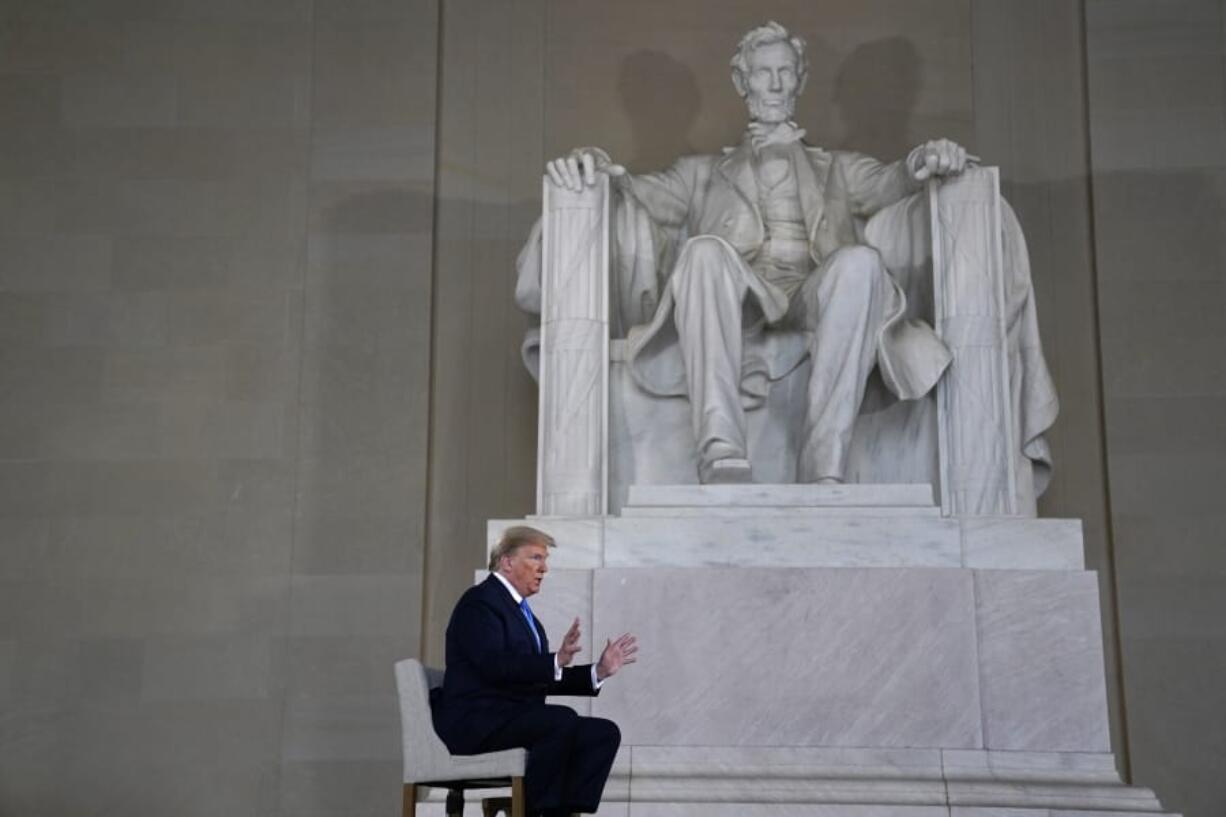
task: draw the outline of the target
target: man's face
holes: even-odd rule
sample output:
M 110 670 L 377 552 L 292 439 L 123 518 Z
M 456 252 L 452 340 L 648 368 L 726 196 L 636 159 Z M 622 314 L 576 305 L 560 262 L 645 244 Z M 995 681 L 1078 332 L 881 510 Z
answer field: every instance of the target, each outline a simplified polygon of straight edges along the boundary
M 539 591 L 542 579 L 548 571 L 547 561 L 548 557 L 548 549 L 546 545 L 534 542 L 519 546 L 509 555 L 502 557 L 499 572 L 507 579 L 520 595 L 526 598 L 535 594 Z
M 748 74 L 744 78 L 746 94 L 745 98 L 751 120 L 768 124 L 780 123 L 791 119 L 800 85 L 800 78 L 797 72 L 797 56 L 787 42 L 775 42 L 756 47 L 748 56 Z

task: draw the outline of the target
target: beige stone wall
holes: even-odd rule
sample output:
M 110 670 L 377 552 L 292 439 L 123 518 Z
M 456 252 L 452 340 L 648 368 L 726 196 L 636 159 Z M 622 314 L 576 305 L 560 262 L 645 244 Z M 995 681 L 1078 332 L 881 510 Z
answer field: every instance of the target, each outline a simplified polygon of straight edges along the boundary
M 436 2 L 413 0 L 187 0 L 0 0 L 0 723 L 0 814 L 310 815 L 392 814 L 398 803 L 399 739 L 390 662 L 418 649 L 425 498 L 434 155 Z
M 430 481 L 423 651 L 435 664 L 442 665 L 442 635 L 453 604 L 485 562 L 485 519 L 521 516 L 534 508 L 535 484 L 536 388 L 520 361 L 519 345 L 528 322 L 513 303 L 514 257 L 539 213 L 544 131 L 541 51 L 545 42 L 544 3 L 534 0 L 454 0 L 443 5 L 440 92 L 435 310 L 433 361 Z
M 1116 557 L 1122 673 L 1133 777 L 1157 790 L 1172 808 L 1192 817 L 1211 817 L 1226 812 L 1226 684 L 1226 517 L 1220 491 L 1226 476 L 1226 334 L 1221 317 L 1226 311 L 1226 24 L 1226 2 L 1175 0 L 1121 3 L 1092 0 L 1087 5 L 1087 42 L 1097 270 L 1112 528 Z

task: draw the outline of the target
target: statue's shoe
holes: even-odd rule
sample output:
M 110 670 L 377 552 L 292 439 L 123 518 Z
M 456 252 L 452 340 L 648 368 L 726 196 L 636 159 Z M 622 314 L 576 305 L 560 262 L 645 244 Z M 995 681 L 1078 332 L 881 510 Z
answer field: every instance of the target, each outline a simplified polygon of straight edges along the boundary
M 744 458 L 729 457 L 702 464 L 699 469 L 699 477 L 702 484 L 741 484 L 752 483 L 752 471 L 749 461 Z

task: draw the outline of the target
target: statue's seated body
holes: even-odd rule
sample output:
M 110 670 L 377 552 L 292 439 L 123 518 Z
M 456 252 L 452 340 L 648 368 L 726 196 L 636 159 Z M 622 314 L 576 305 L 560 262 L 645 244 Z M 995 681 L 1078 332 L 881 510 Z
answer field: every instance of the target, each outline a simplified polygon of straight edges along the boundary
M 617 512 L 630 484 L 682 484 L 698 482 L 699 457 L 691 429 L 692 407 L 685 395 L 663 397 L 644 388 L 634 377 L 629 364 L 631 337 L 647 330 L 646 320 L 635 325 L 624 307 L 612 323 L 631 323 L 610 344 L 608 458 L 610 511 Z M 1026 245 L 1011 209 L 1001 201 L 1001 236 L 1005 326 L 1013 433 L 1001 436 L 1016 446 L 1018 512 L 1030 514 L 1049 477 L 1052 460 L 1044 435 L 1057 414 L 1057 401 L 1040 347 Z M 813 362 L 807 352 L 812 336 L 804 329 L 776 328 L 755 333 L 745 343 L 764 371 L 757 394 L 741 394 L 747 422 L 747 444 L 754 480 L 765 484 L 798 482 L 798 457 Z M 936 390 L 931 389 L 914 399 L 898 400 L 875 369 L 869 376 L 853 430 L 847 466 L 848 483 L 939 483 L 939 468 Z M 914 194 L 879 212 L 859 228 L 866 243 L 879 253 L 890 276 L 905 296 L 904 320 L 932 325 L 934 318 L 932 256 L 929 206 L 924 194 Z M 539 303 L 534 284 L 539 280 L 539 238 L 535 233 L 521 258 L 520 296 L 525 304 Z M 641 317 L 655 315 L 651 294 L 644 292 L 640 298 L 624 299 L 620 305 L 633 304 Z M 537 371 L 537 331 L 531 332 L 525 350 L 530 369 Z M 610 263 L 611 273 L 626 269 L 622 264 Z
M 923 144 L 904 159 L 886 164 L 864 155 L 809 147 L 789 117 L 805 76 L 803 43 L 773 23 L 747 34 L 733 60 L 733 82 L 748 104 L 751 122 L 741 143 L 718 156 L 684 156 L 663 172 L 631 176 L 596 149 L 582 149 L 549 165 L 554 204 L 560 212 L 584 210 L 583 198 L 599 175 L 611 178 L 609 197 L 587 239 L 565 217 L 555 221 L 544 257 L 561 271 L 551 278 L 560 292 L 569 291 L 594 246 L 609 243 L 596 278 L 579 300 L 594 305 L 608 293 L 612 302 L 586 314 L 551 318 L 566 351 L 558 366 L 573 408 L 599 383 L 608 413 L 606 451 L 577 458 L 584 464 L 596 457 L 609 477 L 601 489 L 615 509 L 629 483 L 730 482 L 881 482 L 1000 481 L 999 476 L 951 475 L 942 464 L 941 419 L 930 395 L 956 355 L 933 329 L 932 227 L 923 185 L 928 177 L 959 175 L 967 164 L 965 151 L 944 139 Z M 982 362 L 969 350 L 963 369 L 977 384 L 960 390 L 965 411 L 986 400 L 990 419 L 961 444 L 1009 440 L 1008 512 L 1031 512 L 1049 463 L 1042 433 L 1054 418 L 1055 400 L 1038 343 L 1024 244 L 1015 220 L 993 192 L 974 241 L 954 241 L 952 264 L 964 263 L 967 251 L 993 261 L 988 287 L 962 276 L 945 291 L 946 327 L 959 350 L 994 349 Z M 584 320 L 608 323 L 610 373 L 575 376 Z M 542 309 L 540 236 L 534 234 L 521 258 L 517 298 L 526 309 Z M 564 409 L 542 423 L 569 422 L 577 413 Z M 1000 370 L 978 377 L 976 367 Z

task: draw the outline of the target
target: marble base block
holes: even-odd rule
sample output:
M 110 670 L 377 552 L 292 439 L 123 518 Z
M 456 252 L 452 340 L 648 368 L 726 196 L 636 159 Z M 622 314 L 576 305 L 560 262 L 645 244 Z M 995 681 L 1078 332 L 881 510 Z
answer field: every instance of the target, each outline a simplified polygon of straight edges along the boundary
M 624 510 L 645 506 L 677 506 L 758 508 L 763 507 L 902 507 L 934 508 L 935 504 L 931 485 L 924 483 L 898 484 L 851 484 L 841 485 L 796 484 L 696 485 L 630 485 Z
M 609 518 L 605 523 L 604 565 L 610 567 L 673 566 L 803 567 L 817 565 L 842 566 L 868 566 L 959 567 L 962 560 L 957 520 L 918 516 L 763 516 L 749 512 L 739 517 L 708 516 L 687 519 L 685 525 L 677 524 L 677 517 L 631 517 Z
M 624 744 L 599 813 L 623 817 L 1115 817 L 1165 813 L 1150 790 L 1121 784 L 1110 753 L 1097 580 L 1084 567 L 1080 521 L 1014 517 L 954 518 L 929 515 L 932 494 L 927 485 L 827 486 L 686 486 L 651 486 L 628 495 L 622 516 L 490 520 L 490 545 L 509 524 L 532 524 L 557 537 L 548 575 L 532 607 L 555 638 L 578 616 L 585 635 L 580 661 L 593 659 L 606 638 L 633 631 L 640 639 L 639 661 L 608 682 L 595 699 L 555 699 L 620 724 Z
M 676 746 L 909 747 L 982 747 L 982 729 L 976 675 L 973 586 L 964 571 L 884 569 L 607 569 L 595 572 L 593 625 L 598 632 L 631 631 L 641 638 L 640 661 L 622 684 L 610 685 L 593 704 L 593 713 L 618 721 L 627 744 Z
M 1106 751 L 1110 749 L 1097 582 L 1092 572 L 1044 572 L 987 570 L 974 572 L 980 680 L 985 746 L 998 749 L 1080 751 Z
M 628 746 L 880 747 L 1026 751 L 1105 752 L 1109 750 L 1096 579 L 1089 572 L 894 568 L 603 568 L 552 571 L 532 605 L 550 633 L 559 634 L 578 616 L 586 635 L 583 656 L 593 656 L 605 638 L 629 631 L 641 639 L 640 660 L 591 702 L 591 713 L 618 721 Z

